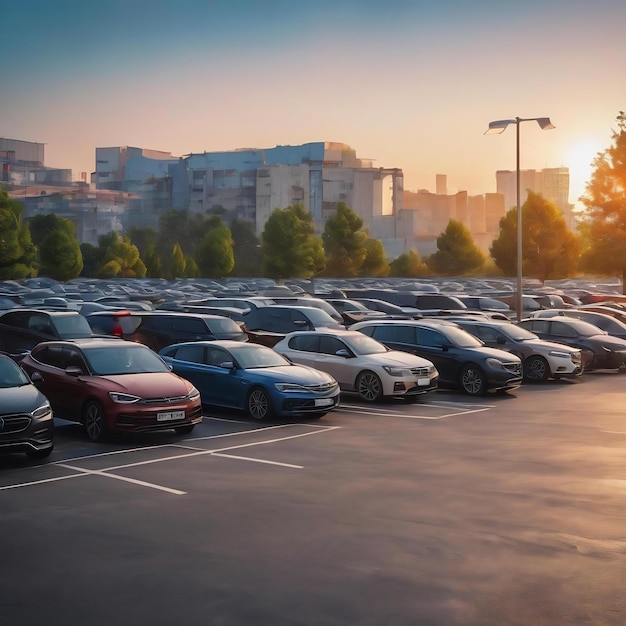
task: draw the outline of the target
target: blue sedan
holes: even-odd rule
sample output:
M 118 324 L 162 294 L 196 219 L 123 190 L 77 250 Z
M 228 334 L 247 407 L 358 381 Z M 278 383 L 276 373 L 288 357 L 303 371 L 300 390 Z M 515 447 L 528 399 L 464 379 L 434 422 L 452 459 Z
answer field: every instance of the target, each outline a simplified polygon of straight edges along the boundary
M 245 411 L 252 418 L 259 420 L 274 416 L 293 417 L 306 415 L 317 418 L 338 406 L 340 395 L 338 383 L 328 374 L 309 367 L 294 364 L 270 348 L 257 344 L 223 340 L 213 341 L 200 341 L 174 344 L 162 349 L 159 354 L 173 369 L 175 373 L 191 382 L 200 391 L 202 403 Z

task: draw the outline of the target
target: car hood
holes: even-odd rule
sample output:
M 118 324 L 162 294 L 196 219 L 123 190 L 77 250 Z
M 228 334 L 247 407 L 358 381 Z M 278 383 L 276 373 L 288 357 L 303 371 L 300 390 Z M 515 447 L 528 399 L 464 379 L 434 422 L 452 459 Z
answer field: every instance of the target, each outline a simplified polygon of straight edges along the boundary
M 330 382 L 334 382 L 334 378 L 328 374 L 319 370 L 302 365 L 297 365 L 289 365 L 259 368 L 250 368 L 245 371 L 270 377 L 283 382 L 291 382 L 308 385 L 325 384 Z
M 522 345 L 526 345 L 533 346 L 547 350 L 557 350 L 563 352 L 574 354 L 581 350 L 567 345 L 539 339 L 530 339 L 522 342 Z
M 7 415 L 15 413 L 30 413 L 35 409 L 43 405 L 47 400 L 43 394 L 32 384 L 28 384 L 18 387 L 0 388 L 0 415 Z
M 520 359 L 516 356 L 509 352 L 495 348 L 491 348 L 486 346 L 474 348 L 462 348 L 465 350 L 471 350 L 485 358 L 494 358 L 504 362 L 520 362 Z
M 384 353 L 365 355 L 358 357 L 370 363 L 380 366 L 385 366 L 411 368 L 420 367 L 428 367 L 433 366 L 432 362 L 422 357 L 405 352 L 399 351 L 391 351 Z
M 607 348 L 616 351 L 626 351 L 626 340 L 614 336 L 608 335 L 594 335 L 594 336 L 586 338 L 594 342 L 600 343 Z
M 160 373 L 147 373 L 99 376 L 99 384 L 111 391 L 123 392 L 144 398 L 178 397 L 187 395 L 192 388 L 192 384 L 171 372 L 164 372 Z

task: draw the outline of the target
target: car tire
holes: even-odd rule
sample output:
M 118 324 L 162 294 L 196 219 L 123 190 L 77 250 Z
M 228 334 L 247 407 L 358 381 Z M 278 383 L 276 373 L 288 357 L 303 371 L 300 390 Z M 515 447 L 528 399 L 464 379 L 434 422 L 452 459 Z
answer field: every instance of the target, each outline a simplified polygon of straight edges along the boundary
M 83 423 L 88 437 L 91 441 L 98 442 L 105 441 L 108 436 L 108 427 L 106 421 L 106 416 L 102 407 L 98 401 L 89 401 L 85 406 L 83 410 Z
M 35 460 L 45 459 L 45 458 L 49 457 L 53 450 L 52 446 L 46 449 L 40 450 L 30 450 L 26 452 L 26 456 L 30 459 Z
M 543 357 L 534 355 L 524 361 L 524 365 L 523 370 L 525 379 L 529 381 L 538 382 L 546 381 L 550 376 L 550 369 L 548 363 Z
M 467 364 L 462 368 L 459 379 L 459 384 L 462 390 L 467 394 L 471 396 L 477 396 L 485 394 L 485 375 L 479 367 L 473 364 Z
M 379 377 L 373 372 L 365 370 L 359 374 L 356 380 L 356 389 L 359 396 L 364 401 L 372 403 L 381 400 L 383 393 L 382 383 Z
M 255 387 L 250 392 L 246 400 L 246 412 L 248 416 L 256 420 L 263 420 L 269 418 L 272 414 L 271 402 L 267 391 L 260 387 Z
M 177 427 L 174 429 L 177 434 L 183 435 L 192 433 L 195 427 L 195 423 L 190 425 L 186 425 Z

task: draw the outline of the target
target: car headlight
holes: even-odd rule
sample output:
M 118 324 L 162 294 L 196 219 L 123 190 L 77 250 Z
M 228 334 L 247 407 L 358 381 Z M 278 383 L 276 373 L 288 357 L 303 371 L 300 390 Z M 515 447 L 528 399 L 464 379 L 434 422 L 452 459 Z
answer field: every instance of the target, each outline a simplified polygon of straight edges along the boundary
M 31 417 L 34 419 L 38 419 L 48 415 L 51 411 L 51 407 L 49 403 L 45 403 L 31 412 Z
M 551 350 L 548 355 L 559 358 L 564 358 L 569 359 L 572 355 L 569 354 L 571 353 L 562 352 L 555 350 Z
M 135 403 L 141 400 L 141 398 L 133 395 L 123 393 L 113 392 L 109 392 L 109 396 L 113 402 L 118 403 L 128 404 Z
M 488 358 L 487 357 L 486 362 L 493 367 L 500 368 L 504 368 L 502 361 L 496 358 Z
M 307 391 L 304 386 L 294 383 L 278 382 L 274 384 L 274 385 L 277 390 L 284 393 L 295 392 L 300 392 Z
M 200 393 L 197 388 L 196 389 L 194 385 L 187 395 L 186 398 L 193 401 L 198 400 L 200 397 Z
M 384 371 L 391 376 L 396 377 L 405 377 L 411 375 L 410 371 L 406 368 L 395 367 L 391 366 L 383 366 Z

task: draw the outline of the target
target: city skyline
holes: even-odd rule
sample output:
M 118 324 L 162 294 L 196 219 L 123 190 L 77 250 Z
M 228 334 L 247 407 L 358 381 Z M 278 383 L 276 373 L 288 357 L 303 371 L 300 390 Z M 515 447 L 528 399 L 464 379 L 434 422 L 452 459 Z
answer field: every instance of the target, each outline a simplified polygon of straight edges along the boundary
M 95 169 L 95 147 L 126 145 L 166 151 L 178 156 L 188 153 L 292 145 L 314 141 L 337 141 L 351 145 L 360 157 L 374 159 L 374 166 L 402 168 L 407 190 L 434 189 L 436 174 L 446 174 L 449 192 L 487 193 L 496 191 L 496 171 L 515 169 L 515 127 L 498 136 L 483 135 L 490 121 L 503 118 L 549 116 L 557 128 L 547 133 L 529 122 L 521 128 L 521 169 L 570 168 L 570 202 L 575 203 L 584 188 L 594 156 L 610 146 L 616 117 L 626 101 L 626 88 L 616 72 L 626 59 L 626 45 L 621 38 L 626 6 L 616 0 L 581 1 L 531 0 L 525 3 L 444 1 L 433 3 L 400 0 L 389 7 L 365 0 L 320 1 L 313 6 L 278 0 L 268 3 L 245 1 L 112 1 L 100 6 L 74 0 L 34 1 L 3 5 L 4 41 L 4 87 L 0 96 L 0 136 L 46 143 L 46 165 L 72 169 L 75 180 Z

